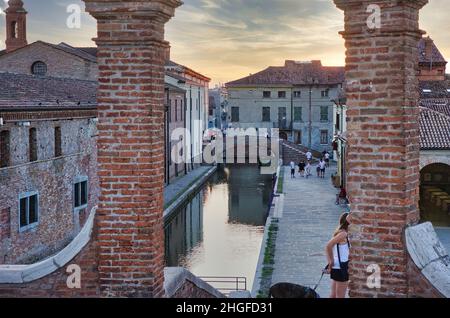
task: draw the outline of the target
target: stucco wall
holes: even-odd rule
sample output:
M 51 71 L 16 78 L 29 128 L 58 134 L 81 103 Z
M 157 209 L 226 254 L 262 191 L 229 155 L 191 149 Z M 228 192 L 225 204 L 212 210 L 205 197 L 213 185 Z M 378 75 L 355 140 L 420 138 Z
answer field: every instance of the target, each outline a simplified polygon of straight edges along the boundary
M 239 122 L 232 122 L 233 128 L 276 128 L 279 120 L 279 107 L 286 107 L 286 122 L 287 128 L 290 128 L 290 124 L 294 117 L 295 107 L 301 107 L 302 117 L 300 121 L 293 121 L 293 131 L 301 131 L 302 144 L 309 147 L 309 120 L 310 114 L 309 87 L 305 87 L 293 88 L 289 86 L 281 87 L 245 87 L 239 88 L 233 87 L 229 87 L 229 103 L 228 107 L 229 111 L 228 116 L 231 121 L 232 107 L 239 107 Z M 311 112 L 312 125 L 311 130 L 312 138 L 311 147 L 316 150 L 322 151 L 325 149 L 329 149 L 333 135 L 333 104 L 332 99 L 336 98 L 337 94 L 337 87 L 321 86 L 317 86 L 312 89 Z M 270 107 L 270 121 L 262 122 L 263 107 Z M 328 120 L 321 122 L 321 107 L 325 105 L 328 109 Z M 328 130 L 328 144 L 321 144 L 320 138 L 322 130 Z M 271 91 L 271 98 L 263 98 L 263 91 Z M 286 98 L 278 98 L 278 91 L 286 91 Z M 329 89 L 329 97 L 322 97 L 320 92 Z M 292 97 L 293 91 L 301 91 L 301 97 Z

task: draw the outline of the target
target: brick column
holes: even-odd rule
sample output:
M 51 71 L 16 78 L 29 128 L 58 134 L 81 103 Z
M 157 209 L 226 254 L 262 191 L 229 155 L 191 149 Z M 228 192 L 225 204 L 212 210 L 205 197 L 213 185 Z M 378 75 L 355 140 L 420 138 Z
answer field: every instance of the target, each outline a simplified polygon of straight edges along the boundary
M 98 36 L 95 40 L 98 46 L 99 85 L 98 92 L 98 105 L 99 125 L 98 152 L 100 191 L 98 218 L 99 270 L 101 289 L 104 296 L 125 297 L 163 297 L 164 241 L 163 226 L 164 140 L 163 136 L 164 114 L 164 68 L 165 52 L 169 45 L 164 40 L 164 25 L 174 14 L 174 10 L 182 3 L 178 0 L 85 0 L 86 10 L 98 21 Z
M 346 69 L 348 116 L 348 191 L 351 203 L 351 233 L 352 245 L 350 271 L 351 278 L 350 297 L 406 297 L 408 291 L 407 268 L 407 254 L 404 242 L 404 230 L 406 226 L 417 223 L 419 219 L 418 204 L 419 182 L 418 71 L 418 42 L 423 33 L 419 29 L 419 11 L 429 0 L 334 0 L 335 4 L 345 12 L 345 29 L 342 33 L 346 46 Z M 381 288 L 368 288 L 367 280 L 371 274 L 366 271 L 371 263 L 381 267 Z M 372 5 L 379 5 L 381 27 L 377 28 L 376 10 Z

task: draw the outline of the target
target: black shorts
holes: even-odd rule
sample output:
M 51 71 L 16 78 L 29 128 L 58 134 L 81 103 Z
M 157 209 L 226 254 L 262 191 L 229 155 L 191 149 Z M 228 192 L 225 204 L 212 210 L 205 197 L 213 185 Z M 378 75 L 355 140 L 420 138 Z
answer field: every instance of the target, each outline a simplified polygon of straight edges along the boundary
M 291 174 L 294 174 L 295 173 L 295 169 L 291 169 Z
M 320 169 L 321 172 L 325 172 L 325 167 L 324 169 Z
M 305 170 L 305 168 L 299 168 L 300 173 L 301 172 L 304 172 Z
M 349 280 L 348 266 L 348 262 L 344 262 L 346 263 L 341 263 L 341 269 L 333 269 L 331 270 L 331 274 L 330 276 L 332 280 L 339 282 L 348 282 Z

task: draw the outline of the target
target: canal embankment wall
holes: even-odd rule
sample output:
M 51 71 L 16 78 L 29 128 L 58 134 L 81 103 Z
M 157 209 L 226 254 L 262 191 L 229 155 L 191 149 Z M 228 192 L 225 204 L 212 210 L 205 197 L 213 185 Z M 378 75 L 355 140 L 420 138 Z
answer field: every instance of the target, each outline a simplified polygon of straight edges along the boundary
M 279 165 L 276 175 L 276 181 L 273 189 L 272 200 L 270 204 L 268 215 L 265 225 L 264 234 L 262 241 L 255 274 L 251 291 L 251 297 L 254 298 L 264 296 L 263 290 L 268 288 L 264 285 L 270 284 L 271 277 L 270 260 L 270 254 L 275 252 L 271 250 L 274 238 L 276 241 L 276 233 L 274 233 L 274 226 L 276 226 L 277 220 L 282 212 L 283 204 L 283 182 L 284 168 Z
M 203 185 L 217 170 L 217 164 L 212 166 L 201 166 L 187 175 L 180 178 L 176 180 L 165 188 L 164 199 L 164 211 L 163 216 L 165 220 L 169 219 L 174 212 L 181 206 L 194 194 L 200 189 Z

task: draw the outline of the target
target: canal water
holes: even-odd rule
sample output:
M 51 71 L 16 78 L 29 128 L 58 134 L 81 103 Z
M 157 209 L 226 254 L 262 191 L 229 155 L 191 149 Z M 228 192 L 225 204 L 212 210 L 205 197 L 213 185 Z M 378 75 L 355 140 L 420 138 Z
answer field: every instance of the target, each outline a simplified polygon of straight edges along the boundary
M 180 266 L 186 268 L 197 276 L 218 276 L 247 277 L 247 290 L 251 289 L 255 273 L 272 191 L 272 175 L 261 175 L 258 165 L 228 165 L 219 169 L 194 196 L 167 221 L 165 227 L 166 255 L 166 266 Z

